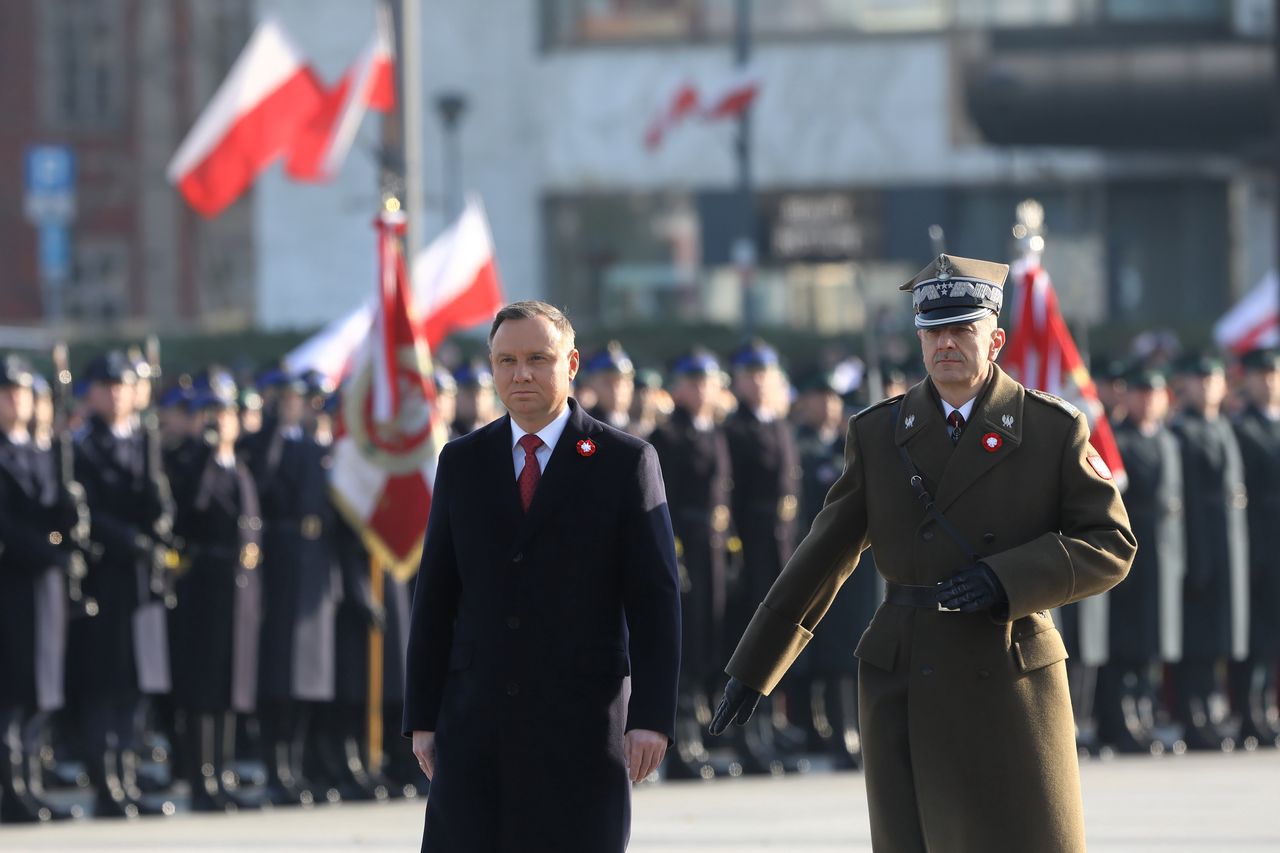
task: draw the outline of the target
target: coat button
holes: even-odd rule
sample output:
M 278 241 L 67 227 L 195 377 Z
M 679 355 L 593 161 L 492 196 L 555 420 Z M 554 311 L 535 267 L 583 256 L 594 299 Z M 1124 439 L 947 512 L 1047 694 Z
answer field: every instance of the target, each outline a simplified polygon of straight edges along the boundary
M 523 553 L 519 552 L 512 558 L 512 562 L 517 563 L 521 562 L 523 559 Z
M 990 544 L 994 542 L 996 538 L 995 534 L 991 532 L 984 533 L 982 538 L 984 543 Z
M 926 665 L 920 669 L 920 674 L 926 677 L 931 676 L 934 672 L 934 667 Z
M 928 542 L 933 540 L 934 536 L 934 532 L 931 530 L 924 530 L 921 535 L 922 540 Z
M 515 696 L 519 694 L 520 690 L 519 684 L 513 681 L 514 682 L 508 682 L 506 686 L 506 692 L 508 696 Z
M 519 628 L 521 624 L 521 620 L 516 616 L 510 616 L 506 621 L 507 627 L 514 630 Z

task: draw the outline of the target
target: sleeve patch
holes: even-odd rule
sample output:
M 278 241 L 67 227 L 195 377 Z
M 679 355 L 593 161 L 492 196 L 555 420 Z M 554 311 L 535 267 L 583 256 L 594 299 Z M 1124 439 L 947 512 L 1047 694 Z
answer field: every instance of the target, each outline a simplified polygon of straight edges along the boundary
M 1104 460 L 1099 455 L 1089 455 L 1087 460 L 1096 473 L 1103 479 L 1108 480 L 1113 480 L 1113 475 L 1110 469 Z

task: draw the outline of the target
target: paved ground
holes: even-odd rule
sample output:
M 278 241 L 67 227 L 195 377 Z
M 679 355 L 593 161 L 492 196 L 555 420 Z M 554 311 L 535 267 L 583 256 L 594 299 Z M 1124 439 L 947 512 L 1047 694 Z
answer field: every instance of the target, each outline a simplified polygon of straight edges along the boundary
M 1146 853 L 1151 850 L 1195 853 L 1249 853 L 1280 850 L 1280 753 L 1273 751 L 1250 754 L 1117 759 L 1087 762 L 1082 769 L 1091 852 L 1096 853 Z M 863 786 L 860 774 L 821 774 L 777 780 L 731 780 L 651 786 L 636 792 L 632 853 L 737 853 L 765 850 L 805 853 L 870 851 Z M 32 828 L 0 827 L 0 851 L 7 853 L 59 853 L 161 851 L 168 853 L 257 853 L 351 851 L 402 852 L 418 849 L 423 806 L 404 802 L 387 805 L 357 805 L 212 817 L 186 815 L 126 823 L 86 822 Z

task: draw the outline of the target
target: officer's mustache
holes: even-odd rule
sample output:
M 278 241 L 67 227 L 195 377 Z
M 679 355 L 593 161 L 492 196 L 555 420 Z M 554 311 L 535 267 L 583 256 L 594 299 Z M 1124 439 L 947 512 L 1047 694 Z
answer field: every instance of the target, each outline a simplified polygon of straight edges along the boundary
M 965 360 L 963 355 L 959 353 L 952 353 L 937 353 L 934 358 L 934 363 L 947 362 L 962 362 Z

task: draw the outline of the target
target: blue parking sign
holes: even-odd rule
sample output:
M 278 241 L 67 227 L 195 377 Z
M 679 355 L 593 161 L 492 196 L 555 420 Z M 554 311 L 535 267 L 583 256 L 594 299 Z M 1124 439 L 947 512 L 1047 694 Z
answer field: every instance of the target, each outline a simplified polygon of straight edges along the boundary
M 40 276 L 43 281 L 63 281 L 69 278 L 71 273 L 71 248 L 70 231 L 64 224 L 43 224 L 38 227 L 38 260 Z
M 24 207 L 27 219 L 36 224 L 57 223 L 69 223 L 75 216 L 75 156 L 71 147 L 64 145 L 33 145 L 26 148 L 25 165 L 25 190 Z

